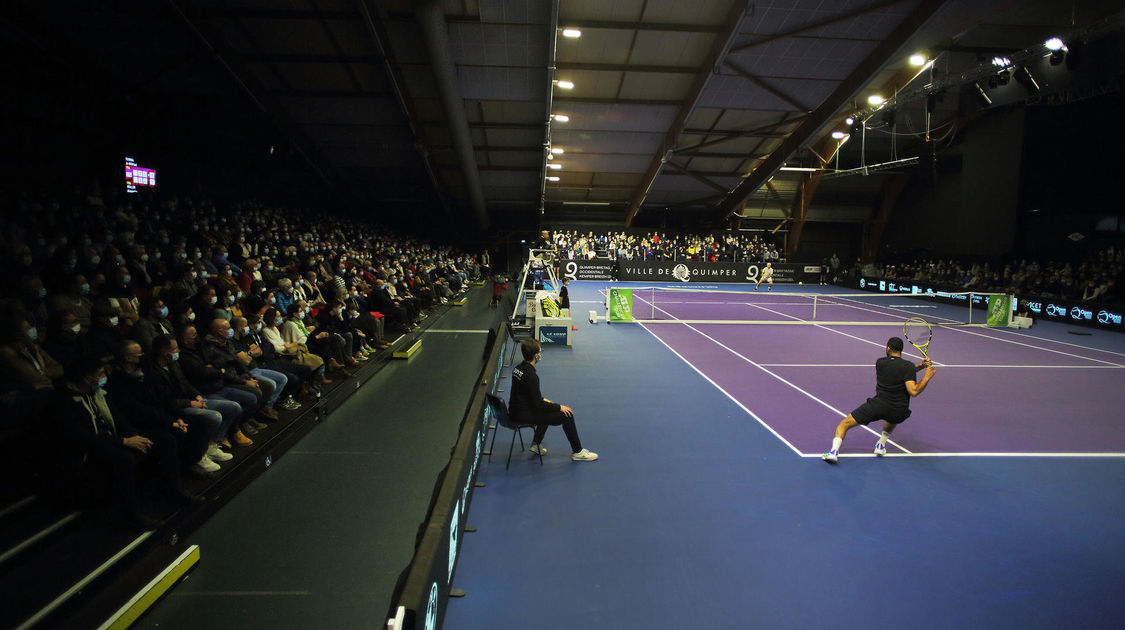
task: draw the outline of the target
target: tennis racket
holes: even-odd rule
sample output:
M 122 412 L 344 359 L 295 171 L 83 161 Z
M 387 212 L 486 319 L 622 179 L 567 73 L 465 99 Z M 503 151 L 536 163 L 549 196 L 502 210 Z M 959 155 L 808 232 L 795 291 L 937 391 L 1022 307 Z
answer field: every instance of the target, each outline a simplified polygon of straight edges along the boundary
M 918 317 L 913 317 L 905 321 L 903 328 L 904 336 L 909 343 L 918 349 L 924 359 L 928 357 L 928 347 L 932 338 L 932 326 L 925 320 Z

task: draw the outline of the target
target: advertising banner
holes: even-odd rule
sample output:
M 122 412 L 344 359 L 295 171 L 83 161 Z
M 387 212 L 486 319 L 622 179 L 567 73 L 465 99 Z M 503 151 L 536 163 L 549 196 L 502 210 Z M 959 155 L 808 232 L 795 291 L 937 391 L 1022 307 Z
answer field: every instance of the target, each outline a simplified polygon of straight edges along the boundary
M 609 322 L 628 322 L 633 321 L 633 293 L 632 289 L 611 288 L 609 295 Z
M 1016 304 L 1009 304 L 1011 310 L 1021 312 L 1025 309 L 1032 318 L 1083 325 L 1097 326 L 1110 329 L 1125 331 L 1125 309 L 1111 306 L 1038 297 L 1015 295 Z M 985 296 L 977 295 L 953 295 L 954 290 L 948 290 L 921 283 L 904 283 L 883 279 L 865 277 L 860 279 L 858 283 L 859 288 L 872 292 L 923 295 L 941 300 L 946 302 L 977 306 L 986 304 Z
M 766 263 L 705 262 L 701 261 L 632 261 L 620 260 L 618 264 L 617 280 L 624 281 L 692 282 L 747 283 L 756 283 Z M 779 283 L 794 283 L 804 279 L 804 266 L 790 263 L 776 263 L 771 265 L 774 270 L 773 281 Z
M 991 327 L 1005 327 L 1010 325 L 1012 312 L 1011 296 L 1000 296 L 994 295 L 989 297 L 988 304 L 988 308 L 987 325 Z
M 613 259 L 597 259 L 593 260 L 563 260 L 559 263 L 562 276 L 573 281 L 580 280 L 613 281 L 616 277 L 617 261 Z

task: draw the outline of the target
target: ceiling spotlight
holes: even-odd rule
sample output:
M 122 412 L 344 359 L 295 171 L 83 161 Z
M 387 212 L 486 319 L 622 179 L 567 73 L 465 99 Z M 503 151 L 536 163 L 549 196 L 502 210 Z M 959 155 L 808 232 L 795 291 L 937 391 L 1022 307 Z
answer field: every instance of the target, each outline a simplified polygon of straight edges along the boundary
M 548 176 L 546 179 L 551 182 L 556 182 L 560 181 L 560 177 L 556 176 Z
M 840 140 L 844 138 L 846 135 L 844 132 L 840 131 L 833 131 L 830 136 L 834 139 Z
M 551 153 L 556 155 L 564 153 L 564 149 L 560 147 L 552 147 L 550 151 Z
M 569 122 L 569 116 L 562 114 L 556 114 L 551 117 L 556 121 L 566 123 L 564 122 Z
M 914 54 L 910 56 L 909 61 L 910 65 L 915 67 L 919 67 L 925 65 L 926 59 L 924 55 L 920 54 Z
M 558 87 L 564 89 L 574 89 L 574 83 L 570 81 L 564 80 L 554 82 Z
M 562 169 L 562 165 L 558 163 L 551 163 L 547 165 L 549 169 L 554 170 L 558 170 Z
M 876 106 L 882 105 L 885 102 L 882 96 L 875 94 L 868 96 L 867 102 L 871 105 Z
M 845 119 L 845 123 L 849 126 L 853 125 L 855 121 L 853 117 L 850 116 Z
M 562 29 L 562 36 L 569 38 L 579 38 L 582 34 L 581 30 L 577 29 L 570 28 Z
M 974 83 L 975 95 L 979 102 L 982 108 L 988 107 L 992 104 L 992 100 L 981 86 L 979 83 Z
M 1066 48 L 1064 42 L 1058 37 L 1053 37 L 1045 41 L 1045 47 L 1049 50 L 1054 51 L 1065 50 Z
M 992 64 L 999 68 L 1004 68 L 1008 67 L 1012 65 L 1010 59 L 1006 57 L 997 56 L 992 59 Z

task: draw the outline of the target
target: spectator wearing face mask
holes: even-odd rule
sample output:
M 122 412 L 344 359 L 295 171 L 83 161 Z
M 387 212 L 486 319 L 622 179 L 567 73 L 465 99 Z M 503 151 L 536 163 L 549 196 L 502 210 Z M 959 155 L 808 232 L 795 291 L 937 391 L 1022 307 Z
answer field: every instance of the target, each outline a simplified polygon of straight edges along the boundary
M 253 374 L 249 366 L 240 359 L 232 342 L 235 332 L 230 322 L 219 317 L 212 321 L 202 344 L 202 354 L 208 364 L 220 370 L 224 381 L 227 387 L 248 391 L 257 397 L 258 407 L 258 417 L 267 422 L 275 422 L 278 418 L 274 406 L 280 393 L 279 383 L 271 376 Z M 250 421 L 251 428 L 260 430 L 264 428 Z
M 147 292 L 154 285 L 152 271 L 154 271 L 154 265 L 150 264 L 150 255 L 147 251 L 146 247 L 142 245 L 136 245 L 130 249 L 130 251 L 126 266 L 130 276 L 131 285 L 134 290 L 142 290 Z
M 242 269 L 228 258 L 227 253 L 228 251 L 226 246 L 220 245 L 214 251 L 211 261 L 217 271 L 222 270 L 223 266 L 228 267 L 232 274 L 238 274 L 242 273 Z
M 205 400 L 220 399 L 236 403 L 240 408 L 239 421 L 229 426 L 221 439 L 225 446 L 248 446 L 254 443 L 247 436 L 245 430 L 257 434 L 258 426 L 252 419 L 258 408 L 260 395 L 242 389 L 228 386 L 222 370 L 209 363 L 202 353 L 202 341 L 194 325 L 186 327 L 179 332 L 179 365 L 184 375 L 194 388 L 200 391 Z
M 137 321 L 139 304 L 136 297 L 131 274 L 124 265 L 119 265 L 114 270 L 102 292 L 116 310 L 122 323 L 129 327 Z
M 258 272 L 258 262 L 251 258 L 245 260 L 242 271 L 234 280 L 244 295 L 249 295 L 253 292 L 251 286 L 254 282 L 263 280 Z
M 102 299 L 95 303 L 92 312 L 92 325 L 86 336 L 86 349 L 91 356 L 104 358 L 111 357 L 123 339 L 122 335 L 119 331 L 121 320 L 117 309 L 112 306 L 108 300 Z
M 216 309 L 222 308 L 218 300 L 218 293 L 216 289 L 209 285 L 205 285 L 200 289 L 192 306 L 197 318 L 198 322 L 210 321 L 216 317 Z
M 0 335 L 0 394 L 6 412 L 0 420 L 0 425 L 20 422 L 30 417 L 45 400 L 45 396 L 63 375 L 63 367 L 43 350 L 38 342 L 38 332 L 23 313 L 5 313 Z
M 337 371 L 342 370 L 345 364 L 347 355 L 343 347 L 343 339 L 328 332 L 319 330 L 318 326 L 306 323 L 307 307 L 305 302 L 301 301 L 291 305 L 281 331 L 282 337 L 285 342 L 302 344 L 324 361 L 327 370 Z
M 295 401 L 295 395 L 300 391 L 303 379 L 276 360 L 272 346 L 261 337 L 262 322 L 256 314 L 249 317 L 236 317 L 231 322 L 234 333 L 232 344 L 238 358 L 243 361 L 252 375 L 259 379 L 270 379 L 276 383 L 276 389 L 272 398 L 275 402 L 271 405 L 267 401 L 267 407 L 278 407 L 288 410 L 298 409 L 301 405 Z
M 196 296 L 199 290 L 198 278 L 199 274 L 198 270 L 192 265 L 185 264 L 178 267 L 176 272 L 177 278 L 172 284 L 170 291 L 171 295 L 170 301 L 177 302 L 181 301 L 186 302 L 193 300 Z
M 158 335 L 174 335 L 174 328 L 169 318 L 170 310 L 161 298 L 155 297 L 149 297 L 141 302 L 140 318 L 130 334 L 141 344 L 142 349 L 146 352 L 150 351 L 152 340 Z
M 135 526 L 147 529 L 158 524 L 142 512 L 136 485 L 138 462 L 151 458 L 156 462 L 165 495 L 184 503 L 196 502 L 200 498 L 187 494 L 179 485 L 179 455 L 174 441 L 165 436 L 158 435 L 151 437 L 142 435 L 123 418 L 116 418 L 110 409 L 104 388 L 108 380 L 105 364 L 99 358 L 87 357 L 66 378 L 50 399 L 47 416 L 54 423 L 64 456 L 75 476 L 92 474 L 108 480 L 112 503 Z
M 317 274 L 312 271 L 304 273 L 304 283 L 302 287 L 304 294 L 304 299 L 312 309 L 319 309 L 327 303 L 323 292 L 321 288 L 317 283 Z
M 274 352 L 280 363 L 296 371 L 302 378 L 307 386 L 314 380 L 321 384 L 333 382 L 324 377 L 324 361 L 318 355 L 311 353 L 305 344 L 283 339 L 281 329 L 285 322 L 280 312 L 274 308 L 268 308 L 264 314 L 260 336 L 267 344 L 271 345 Z M 304 370 L 296 370 L 298 365 L 308 370 L 309 376 L 305 376 Z
M 185 377 L 179 365 L 180 352 L 177 340 L 173 336 L 159 335 L 153 341 L 153 349 L 149 354 L 143 368 L 148 376 L 145 382 L 154 398 L 162 404 L 167 414 L 185 419 L 190 426 L 201 424 L 207 436 L 207 450 L 192 469 L 198 473 L 208 474 L 216 471 L 219 463 L 231 460 L 232 456 L 221 449 L 219 444 L 237 425 L 244 411 L 236 402 L 216 397 L 206 398 Z
M 82 273 L 77 273 L 66 279 L 63 286 L 58 290 L 49 295 L 47 303 L 48 313 L 59 311 L 69 311 L 74 314 L 82 330 L 89 329 L 92 304 L 90 295 L 91 287 L 86 277 Z
M 105 388 L 110 408 L 115 418 L 124 420 L 138 432 L 154 440 L 163 439 L 174 446 L 179 455 L 179 471 L 187 471 L 194 466 L 201 472 L 213 472 L 217 467 L 213 462 L 207 471 L 203 464 L 208 444 L 209 425 L 199 422 L 190 425 L 180 414 L 169 414 L 163 402 L 155 396 L 149 382 L 158 378 L 155 374 L 148 374 L 141 363 L 145 353 L 136 341 L 126 340 L 118 350 L 114 369 Z
M 45 337 L 41 342 L 42 349 L 52 357 L 58 357 L 64 371 L 71 369 L 75 361 L 86 354 L 85 339 L 77 319 L 73 312 L 67 309 L 60 309 L 52 312 L 48 319 Z
M 353 367 L 366 360 L 366 356 L 359 352 L 358 337 L 355 330 L 346 322 L 344 314 L 345 306 L 343 302 L 338 300 L 333 300 L 320 310 L 317 317 L 319 331 L 326 332 L 332 336 L 340 338 L 339 346 L 343 349 L 343 355 L 336 359 L 345 365 Z
M 278 290 L 273 293 L 277 303 L 273 305 L 280 313 L 287 313 L 290 305 L 294 303 L 299 299 L 294 290 L 294 284 L 292 280 L 288 278 L 281 278 L 278 282 Z

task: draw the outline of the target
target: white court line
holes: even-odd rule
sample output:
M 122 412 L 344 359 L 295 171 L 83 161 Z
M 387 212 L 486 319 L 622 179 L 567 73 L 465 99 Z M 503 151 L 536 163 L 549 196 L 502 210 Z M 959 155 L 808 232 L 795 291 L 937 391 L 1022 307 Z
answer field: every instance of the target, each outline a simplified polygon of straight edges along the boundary
M 684 325 L 740 358 L 809 397 L 837 414 L 842 418 L 848 415 L 778 375 L 766 369 L 759 364 L 739 353 L 689 324 Z M 861 424 L 859 426 L 877 437 L 881 437 L 881 433 L 875 431 L 869 427 Z M 890 444 L 908 453 L 912 452 L 892 440 L 887 440 Z M 789 315 L 763 307 L 756 307 L 786 317 L 794 317 Z M 650 304 L 655 309 L 660 310 L 674 319 L 671 313 L 657 306 Z M 830 329 L 825 329 L 834 332 L 840 332 Z M 641 301 L 645 301 L 642 296 Z
M 1117 367 L 1125 367 L 1125 365 L 1123 365 L 1099 359 L 1079 355 L 1049 348 L 1034 345 L 975 332 L 966 329 L 955 327 L 945 327 L 946 329 L 1007 343 L 1013 344 L 1081 359 L 1103 363 Z M 835 303 L 837 305 L 845 306 L 874 313 L 885 314 L 871 309 L 852 305 Z M 948 318 L 937 317 L 936 319 L 942 319 L 948 321 L 955 321 Z M 856 302 L 856 300 L 849 300 L 846 298 L 839 298 L 851 302 Z M 866 304 L 862 302 L 857 302 L 860 304 Z
M 486 334 L 492 331 L 485 329 L 427 329 L 422 332 L 425 333 L 473 333 Z
M 979 364 L 940 364 L 934 364 L 944 368 L 977 368 L 1010 369 L 1036 368 L 1043 369 L 1125 369 L 1125 366 L 1107 365 L 1001 365 Z M 874 367 L 872 363 L 854 364 L 825 364 L 807 363 L 803 364 L 793 363 L 762 363 L 761 365 L 769 367 Z
M 690 325 L 686 327 L 691 329 L 742 359 L 758 368 L 813 400 L 836 413 L 842 418 L 849 415 L 836 408 L 759 364 L 737 352 L 706 334 L 702 332 Z M 907 453 L 912 452 L 896 442 L 888 439 L 887 442 L 902 450 Z M 866 425 L 858 425 L 877 437 L 881 437 L 880 433 L 875 431 Z
M 799 455 L 803 455 L 801 452 L 769 425 L 737 399 L 724 389 L 656 335 L 644 324 L 639 325 L 648 332 L 669 350 L 726 396 L 755 420 L 792 450 Z
M 809 323 L 817 327 L 827 331 L 832 332 L 884 349 L 887 345 L 868 340 L 833 328 L 829 328 L 827 323 L 819 324 L 814 320 L 805 320 L 782 312 L 764 308 L 756 305 L 752 305 L 775 314 Z M 902 354 L 906 356 L 914 357 L 920 360 L 924 358 L 921 355 L 904 349 Z M 942 363 L 934 362 L 938 367 L 942 367 Z M 867 429 L 873 433 L 873 430 Z
M 1082 349 L 1125 357 L 1125 353 L 1091 347 L 1064 341 L 1042 338 L 1038 338 L 1040 341 L 1048 343 L 1056 343 Z M 1023 336 L 1021 334 L 1006 328 L 995 328 L 991 330 L 1011 335 Z
M 926 452 L 924 453 L 888 453 L 884 456 L 888 458 L 895 457 L 991 457 L 1032 458 L 1038 457 L 1047 458 L 1125 458 L 1125 453 L 1105 452 L 968 452 Z M 872 453 L 842 453 L 837 456 L 843 458 L 872 458 L 877 457 Z M 800 453 L 802 458 L 821 458 L 823 454 L 817 453 Z

